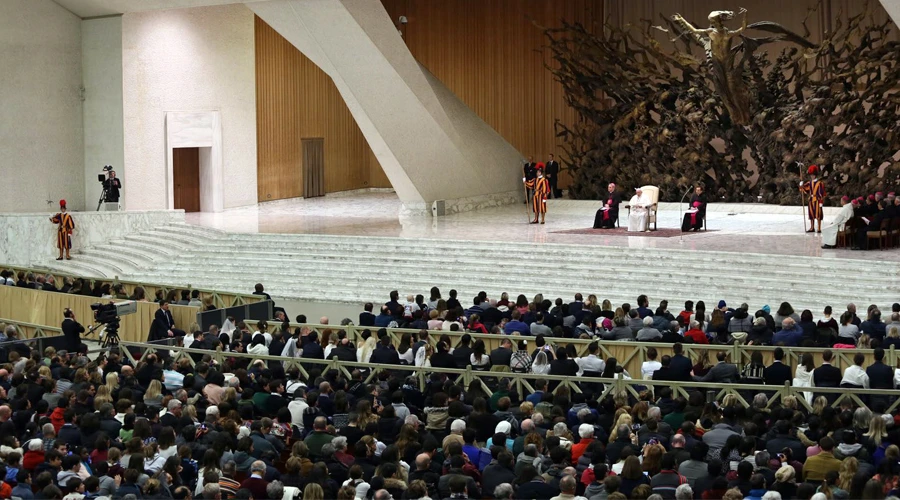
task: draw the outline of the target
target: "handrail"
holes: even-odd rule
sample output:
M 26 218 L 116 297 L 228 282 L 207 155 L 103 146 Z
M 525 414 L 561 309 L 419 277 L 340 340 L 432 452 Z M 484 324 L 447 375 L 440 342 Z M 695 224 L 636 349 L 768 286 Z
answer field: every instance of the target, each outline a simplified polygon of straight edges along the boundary
M 24 322 L 14 320 L 5 318 L 0 318 L 0 324 L 10 325 L 16 327 L 18 335 L 22 340 L 54 336 L 62 335 L 62 330 L 58 327 L 54 327 Z M 47 335 L 48 332 L 54 335 Z
M 673 353 L 673 344 L 666 343 L 635 341 L 609 341 L 597 339 L 588 339 L 544 337 L 548 344 L 563 348 L 570 344 L 574 345 L 579 356 L 588 354 L 588 346 L 594 342 L 598 342 L 601 357 L 605 358 L 614 357 L 630 374 L 638 374 L 643 363 L 648 360 L 647 352 L 650 347 L 657 349 L 657 362 L 664 355 Z M 695 359 L 704 351 L 708 356 L 710 361 L 715 363 L 716 353 L 723 351 L 729 354 L 729 359 L 740 367 L 750 362 L 753 352 L 760 352 L 766 365 L 770 364 L 774 359 L 774 351 L 779 346 L 758 346 L 719 344 L 703 344 L 683 343 L 684 354 Z M 863 353 L 867 365 L 874 360 L 874 349 L 841 349 L 817 347 L 782 347 L 785 356 L 783 362 L 794 370 L 799 363 L 804 353 L 810 353 L 817 365 L 821 363 L 823 351 L 830 350 L 834 357 L 831 363 L 841 368 L 853 365 L 853 356 L 858 353 Z M 535 337 L 530 335 L 487 334 L 433 330 L 428 330 L 429 343 L 436 346 L 441 336 L 447 334 L 451 339 L 452 347 L 456 346 L 462 336 L 467 334 L 471 336 L 473 343 L 479 339 L 484 341 L 488 351 L 497 347 L 503 339 L 510 339 L 514 344 L 523 339 L 529 342 L 529 349 L 533 349 L 532 344 Z M 362 330 L 369 330 L 373 335 L 379 328 L 370 327 L 291 323 L 292 328 L 305 327 L 320 334 L 327 329 L 335 332 L 344 330 L 352 341 L 360 341 Z M 396 347 L 402 337 L 406 333 L 419 333 L 418 329 L 386 328 Z M 884 363 L 896 367 L 900 361 L 900 353 L 892 346 L 885 350 Z M 268 327 L 272 333 L 282 325 L 269 323 Z
M 90 278 L 78 275 L 42 269 L 0 264 L 0 269 L 11 271 L 15 273 L 22 272 L 45 276 L 53 276 L 55 281 L 61 285 L 61 278 L 82 279 L 89 282 L 100 281 L 111 285 L 120 284 L 126 287 L 126 291 L 130 296 L 137 286 L 144 288 L 148 301 L 153 298 L 157 290 L 162 290 L 165 295 L 171 290 L 200 290 L 201 298 L 212 297 L 217 308 L 223 308 L 247 304 L 259 301 L 264 297 L 247 293 L 232 292 L 195 287 L 190 284 L 183 286 L 177 286 L 122 280 L 117 276 L 110 278 Z
M 525 391 L 534 392 L 533 382 L 539 379 L 557 383 L 576 393 L 585 393 L 580 384 L 603 385 L 603 390 L 595 395 L 598 401 L 609 395 L 616 397 L 626 396 L 640 399 L 640 390 L 646 387 L 664 386 L 672 388 L 674 396 L 689 397 L 689 391 L 698 390 L 716 391 L 716 401 L 722 400 L 729 394 L 746 407 L 751 406 L 741 394 L 762 392 L 772 394 L 767 403 L 768 408 L 776 401 L 791 397 L 806 408 L 811 409 L 804 393 L 811 392 L 818 394 L 836 394 L 837 398 L 829 404 L 834 407 L 839 407 L 846 402 L 859 406 L 867 406 L 860 396 L 889 396 L 894 400 L 886 412 L 890 413 L 900 405 L 900 390 L 885 390 L 832 388 L 780 386 L 757 384 L 730 384 L 706 382 L 685 382 L 626 379 L 621 373 L 616 379 L 588 378 L 508 372 L 476 371 L 469 366 L 465 369 L 439 369 L 440 373 L 449 376 L 457 376 L 457 382 L 462 382 L 466 388 L 476 379 L 488 393 L 492 392 L 485 379 L 509 378 L 520 399 L 524 399 Z M 334 370 L 351 380 L 351 370 L 369 371 L 364 383 L 370 382 L 382 371 L 392 371 L 414 373 L 420 389 L 424 390 L 427 376 L 436 371 L 429 367 L 340 361 L 336 358 L 325 360 L 225 352 L 221 350 L 194 349 L 176 346 L 163 346 L 145 343 L 124 341 L 119 344 L 126 356 L 132 363 L 137 364 L 138 360 L 134 355 L 133 350 L 143 350 L 141 356 L 158 351 L 174 352 L 175 361 L 185 356 L 194 364 L 191 354 L 208 355 L 218 364 L 223 364 L 226 358 L 248 358 L 254 360 L 282 362 L 286 371 L 296 367 L 304 378 L 309 379 L 308 366 L 321 366 L 323 371 Z

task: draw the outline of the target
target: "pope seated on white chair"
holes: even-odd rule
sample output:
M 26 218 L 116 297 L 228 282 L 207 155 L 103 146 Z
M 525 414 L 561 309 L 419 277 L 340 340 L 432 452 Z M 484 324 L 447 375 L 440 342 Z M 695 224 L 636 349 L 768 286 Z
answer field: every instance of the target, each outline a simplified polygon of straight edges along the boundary
M 642 232 L 647 231 L 649 220 L 649 213 L 648 208 L 652 204 L 649 199 L 645 196 L 640 188 L 635 188 L 635 194 L 629 202 L 630 210 L 628 221 L 628 232 Z

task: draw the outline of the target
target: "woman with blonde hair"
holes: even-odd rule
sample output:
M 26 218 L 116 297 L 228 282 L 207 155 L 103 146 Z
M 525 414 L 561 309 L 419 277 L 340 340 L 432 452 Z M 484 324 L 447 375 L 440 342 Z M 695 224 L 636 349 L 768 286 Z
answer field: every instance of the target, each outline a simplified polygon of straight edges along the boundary
M 693 366 L 693 375 L 696 376 L 701 377 L 707 374 L 712 367 L 712 364 L 709 359 L 709 350 L 705 349 L 700 349 L 698 355 L 697 362 Z
M 828 402 L 826 396 L 819 396 L 814 399 L 812 403 L 811 414 L 813 414 L 821 416 L 824 409 L 828 406 Z
M 105 385 L 109 390 L 111 395 L 115 395 L 119 386 L 119 378 L 117 372 L 111 372 L 106 375 L 105 380 Z
M 365 341 L 364 343 L 357 353 L 358 361 L 362 363 L 368 363 L 375 348 L 377 344 L 377 340 L 374 335 L 370 335 Z
M 93 403 L 94 408 L 97 412 L 103 404 L 108 403 L 113 404 L 113 398 L 109 391 L 109 387 L 105 385 L 101 385 L 97 387 Z
M 887 437 L 886 422 L 880 415 L 876 415 L 871 418 L 867 433 L 866 431 L 863 435 L 861 443 L 869 449 L 870 453 L 874 453 L 875 449 L 881 446 L 883 441 Z
M 324 500 L 325 496 L 324 490 L 319 484 L 315 483 L 307 484 L 303 491 L 302 496 L 303 500 Z
M 144 403 L 149 406 L 161 407 L 163 397 L 162 392 L 162 386 L 159 380 L 154 379 L 150 383 L 143 399 Z
M 614 425 L 610 434 L 609 443 L 613 443 L 617 438 L 617 433 L 619 425 L 627 425 L 630 429 L 632 426 L 632 419 L 631 415 L 626 412 L 619 415 L 616 420 L 616 424 Z
M 838 472 L 838 478 L 836 486 L 846 492 L 850 492 L 851 490 L 853 481 L 859 469 L 859 463 L 857 458 L 851 456 L 843 459 Z
M 593 311 L 593 309 L 598 307 L 598 300 L 596 296 L 597 295 L 591 294 L 588 297 L 587 301 L 585 304 L 585 309 Z

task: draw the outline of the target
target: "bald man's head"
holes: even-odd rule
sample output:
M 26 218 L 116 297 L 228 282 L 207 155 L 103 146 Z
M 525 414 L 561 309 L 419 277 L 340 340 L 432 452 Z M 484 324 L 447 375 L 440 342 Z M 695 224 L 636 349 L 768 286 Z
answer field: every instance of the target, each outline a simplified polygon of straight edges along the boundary
M 521 425 L 521 429 L 523 433 L 528 433 L 534 431 L 535 426 L 534 425 L 534 421 L 530 419 L 526 419 L 522 421 Z
M 429 470 L 431 462 L 431 457 L 426 453 L 420 453 L 416 458 L 416 466 L 418 470 Z

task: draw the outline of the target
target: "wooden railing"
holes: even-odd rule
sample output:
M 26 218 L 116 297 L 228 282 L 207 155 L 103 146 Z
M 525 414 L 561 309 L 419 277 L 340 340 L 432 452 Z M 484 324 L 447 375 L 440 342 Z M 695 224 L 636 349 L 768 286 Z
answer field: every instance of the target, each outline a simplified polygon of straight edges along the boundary
M 100 302 L 107 302 L 111 299 L 100 299 L 96 297 L 43 291 L 26 288 L 0 286 L 0 317 L 8 318 L 18 324 L 33 325 L 49 332 L 54 329 L 49 325 L 60 325 L 63 319 L 63 312 L 65 308 L 71 309 L 79 322 L 86 326 L 93 323 L 93 314 L 90 305 Z M 156 312 L 159 308 L 158 304 L 150 302 L 137 302 L 138 312 L 120 317 L 119 337 L 124 340 L 141 341 L 146 339 Z M 178 328 L 187 330 L 191 324 L 195 322 L 199 308 L 194 306 L 180 306 L 172 305 L 169 309 Z
M 76 275 L 49 271 L 45 269 L 41 269 L 4 265 L 0 265 L 0 269 L 4 269 L 15 272 L 32 273 L 36 276 L 53 276 L 56 283 L 57 289 L 61 287 L 65 278 L 73 279 L 78 278 L 84 279 L 87 284 L 98 281 L 112 285 L 122 284 L 128 297 L 133 294 L 135 287 L 143 287 L 147 301 L 153 301 L 157 291 L 162 291 L 164 297 L 171 290 L 200 290 L 201 300 L 210 297 L 217 309 L 256 302 L 264 298 L 258 295 L 221 291 L 217 290 L 192 287 L 189 283 L 185 286 L 176 286 L 121 280 L 116 277 L 111 279 L 93 278 L 86 278 Z
M 745 407 L 750 405 L 744 394 L 769 393 L 767 408 L 792 396 L 798 404 L 811 409 L 804 392 L 828 395 L 834 395 L 831 405 L 837 408 L 848 403 L 857 406 L 866 406 L 865 398 L 869 396 L 886 396 L 892 401 L 887 413 L 900 406 L 900 390 L 885 390 L 830 388 L 809 388 L 793 387 L 787 384 L 783 386 L 662 381 L 628 379 L 621 375 L 614 379 L 572 377 L 472 370 L 470 366 L 465 369 L 440 369 L 440 373 L 452 378 L 467 387 L 476 380 L 489 395 L 492 391 L 488 383 L 501 377 L 510 379 L 520 399 L 533 392 L 536 379 L 546 380 L 568 388 L 571 392 L 583 394 L 588 383 L 602 390 L 591 391 L 598 401 L 609 395 L 641 399 L 640 392 L 647 388 L 668 387 L 673 390 L 673 397 L 688 397 L 691 391 L 714 391 L 716 400 L 721 402 L 729 395 Z M 375 379 L 384 371 L 413 374 L 418 382 L 420 390 L 424 390 L 429 377 L 435 370 L 430 367 L 422 367 L 339 361 L 337 358 L 322 360 L 206 350 L 164 345 L 157 343 L 123 342 L 119 344 L 124 354 L 132 363 L 137 364 L 140 358 L 150 353 L 164 351 L 177 361 L 185 356 L 194 365 L 191 354 L 208 355 L 221 367 L 228 358 L 247 358 L 254 360 L 282 362 L 286 371 L 297 368 L 304 379 L 310 379 L 307 367 L 315 366 L 323 373 L 328 370 L 335 370 L 349 380 L 356 369 L 366 373 L 365 384 Z
M 15 327 L 19 338 L 24 339 L 28 339 L 63 335 L 61 328 L 34 324 L 5 318 L 0 318 L 0 331 L 4 330 L 6 326 L 11 326 Z
M 600 350 L 599 355 L 603 358 L 615 357 L 618 363 L 633 377 L 639 378 L 641 365 L 648 360 L 647 352 L 651 347 L 657 350 L 657 362 L 665 355 L 673 355 L 673 344 L 646 342 L 597 340 Z M 706 352 L 711 363 L 716 364 L 716 354 L 721 351 L 727 352 L 729 361 L 741 367 L 750 362 L 753 352 L 760 352 L 767 367 L 774 361 L 775 346 L 716 345 L 692 344 L 684 343 L 682 353 L 696 362 L 701 352 Z M 309 324 L 292 324 L 292 328 L 306 327 L 319 333 L 320 338 L 326 329 L 331 330 L 334 339 L 339 330 L 345 331 L 350 339 L 356 342 L 362 339 L 361 332 L 368 329 L 374 335 L 378 328 L 370 327 Z M 785 355 L 782 361 L 794 371 L 805 353 L 810 353 L 817 367 L 822 363 L 822 354 L 827 348 L 803 347 L 782 347 Z M 503 339 L 511 339 L 515 351 L 518 340 L 527 340 L 529 352 L 535 349 L 534 336 L 520 336 L 468 333 L 472 338 L 472 343 L 479 339 L 484 341 L 488 352 L 498 347 Z M 833 355 L 832 364 L 842 369 L 852 365 L 854 354 L 861 353 L 865 356 L 865 367 L 874 361 L 874 349 L 830 349 Z M 590 344 L 596 340 L 546 337 L 547 343 L 555 348 L 573 344 L 579 356 L 586 355 Z M 453 332 L 429 330 L 428 341 L 435 346 L 443 334 L 451 338 L 451 347 L 455 347 L 465 332 Z M 404 334 L 419 333 L 414 329 L 388 328 L 387 331 L 396 347 Z M 892 348 L 885 350 L 884 363 L 896 367 L 900 358 L 900 354 Z M 271 333 L 282 325 L 269 322 L 268 327 Z

